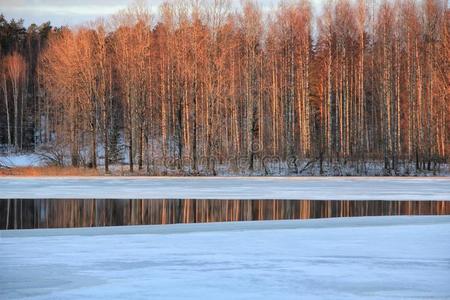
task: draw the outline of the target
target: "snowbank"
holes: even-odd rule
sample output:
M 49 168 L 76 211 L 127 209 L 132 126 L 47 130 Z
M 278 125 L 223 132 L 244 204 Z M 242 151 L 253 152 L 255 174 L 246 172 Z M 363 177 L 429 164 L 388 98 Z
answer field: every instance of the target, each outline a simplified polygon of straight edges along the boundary
M 0 166 L 11 167 L 9 168 L 20 167 L 36 167 L 43 166 L 42 159 L 36 154 L 14 154 L 16 155 L 0 156 Z

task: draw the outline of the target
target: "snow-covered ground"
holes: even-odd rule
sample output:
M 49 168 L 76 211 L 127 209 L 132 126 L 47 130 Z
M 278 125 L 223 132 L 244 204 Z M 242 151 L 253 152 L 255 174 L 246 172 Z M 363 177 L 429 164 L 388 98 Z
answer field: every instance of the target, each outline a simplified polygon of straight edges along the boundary
M 450 217 L 377 217 L 365 218 L 239 223 L 76 229 L 41 230 L 0 232 L 0 299 L 29 298 L 34 299 L 263 299 L 450 299 Z
M 321 168 L 319 161 L 304 159 L 295 159 L 295 166 L 291 157 L 288 162 L 276 157 L 267 157 L 261 158 L 257 156 L 254 162 L 254 171 L 249 171 L 247 166 L 241 158 L 231 158 L 222 163 L 214 162 L 214 172 L 202 164 L 198 164 L 198 172 L 202 175 L 210 175 L 215 174 L 219 176 L 338 176 L 384 176 L 388 175 L 405 176 L 419 176 L 426 177 L 445 176 L 450 177 L 450 165 L 446 163 L 432 164 L 430 170 L 416 168 L 415 162 L 401 161 L 396 172 L 386 170 L 384 160 L 348 161 L 338 161 L 330 162 L 324 161 Z M 43 167 L 57 165 L 71 166 L 71 158 L 69 152 L 56 146 L 49 145 L 40 147 L 36 152 L 14 152 L 13 148 L 8 154 L 5 150 L 0 153 L 0 167 L 16 168 L 21 167 Z M 161 157 L 153 154 L 149 170 L 134 173 L 142 175 L 146 174 L 151 176 L 166 175 L 174 176 L 183 174 L 188 175 L 194 174 L 189 158 L 185 158 L 180 170 L 173 159 L 166 157 Z M 112 174 L 122 176 L 128 172 L 128 155 L 121 153 L 119 162 L 109 165 L 109 169 Z M 104 172 L 104 147 L 99 144 L 97 152 L 99 172 Z M 90 159 L 90 150 L 86 148 L 79 152 L 81 164 L 86 166 Z M 0 151 L 8 147 L 0 145 Z M 202 163 L 206 163 L 206 158 L 201 158 Z M 212 161 L 216 160 L 212 156 Z
M 36 154 L 13 154 L 15 155 L 4 156 L 0 156 L 0 166 L 5 166 L 13 168 L 16 167 L 36 167 L 43 166 L 44 164 L 41 157 Z
M 0 199 L 9 199 L 13 198 L 32 199 L 38 198 L 49 199 L 142 199 L 295 199 L 320 200 L 450 200 L 450 178 L 382 177 L 236 177 L 87 177 L 80 178 L 68 177 L 44 177 L 36 178 L 0 177 Z

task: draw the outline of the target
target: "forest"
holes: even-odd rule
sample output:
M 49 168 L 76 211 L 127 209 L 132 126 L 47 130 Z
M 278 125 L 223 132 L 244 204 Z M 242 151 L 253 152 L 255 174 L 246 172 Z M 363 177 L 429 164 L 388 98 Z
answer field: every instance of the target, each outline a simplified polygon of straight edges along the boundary
M 24 27 L 23 20 L 8 20 L 6 16 L 0 16 L 0 151 L 6 153 L 39 152 L 50 164 L 99 169 L 112 173 L 119 164 L 130 173 L 203 175 L 232 174 L 300 174 L 317 170 L 317 174 L 345 175 L 346 166 L 361 175 L 367 174 L 374 165 L 380 168 L 380 175 L 405 175 L 426 171 L 437 172 L 449 162 L 450 139 L 450 11 L 446 0 L 354 0 L 324 1 L 319 9 L 306 0 L 281 1 L 275 9 L 266 12 L 256 1 L 245 0 L 237 9 L 228 0 L 165 1 L 156 14 L 139 2 L 107 18 L 76 26 L 54 27 L 49 23 Z

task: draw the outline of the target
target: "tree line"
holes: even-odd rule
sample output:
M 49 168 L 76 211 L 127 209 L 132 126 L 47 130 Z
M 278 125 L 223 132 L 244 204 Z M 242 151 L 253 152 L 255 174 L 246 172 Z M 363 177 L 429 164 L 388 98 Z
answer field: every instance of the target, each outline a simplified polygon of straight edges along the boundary
M 236 11 L 227 0 L 208 1 L 168 1 L 162 4 L 157 15 L 152 15 L 145 6 L 137 3 L 109 18 L 74 28 L 65 27 L 53 28 L 48 24 L 26 30 L 16 23 L 1 21 L 1 74 L 3 99 L 0 129 L 0 141 L 17 149 L 28 146 L 50 149 L 62 162 L 67 155 L 73 167 L 82 165 L 95 168 L 101 163 L 108 172 L 110 165 L 122 160 L 128 164 L 130 171 L 146 169 L 150 172 L 163 162 L 179 170 L 187 170 L 191 174 L 216 174 L 218 166 L 225 165 L 237 172 L 264 169 L 275 161 L 288 162 L 294 173 L 302 172 L 301 162 L 317 162 L 321 173 L 333 164 L 359 163 L 363 169 L 367 161 L 379 161 L 387 174 L 398 174 L 401 163 L 409 163 L 417 169 L 431 169 L 448 159 L 450 135 L 449 83 L 450 57 L 449 43 L 450 13 L 446 0 L 329 1 L 315 14 L 308 0 L 281 1 L 276 9 L 265 14 L 256 1 L 244 0 Z M 12 27 L 22 33 L 10 33 Z

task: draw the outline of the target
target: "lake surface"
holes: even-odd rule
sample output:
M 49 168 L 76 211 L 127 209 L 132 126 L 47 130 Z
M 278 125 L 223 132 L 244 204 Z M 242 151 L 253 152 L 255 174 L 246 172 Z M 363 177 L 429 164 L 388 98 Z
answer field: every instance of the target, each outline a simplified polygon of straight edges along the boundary
M 0 299 L 176 299 L 191 300 L 210 298 L 217 300 L 240 299 L 316 299 L 450 299 L 450 217 L 423 216 L 407 217 L 393 217 L 321 219 L 294 221 L 253 222 L 107 227 L 72 229 L 0 231 Z
M 426 200 L 435 201 L 450 200 L 450 177 L 445 178 L 425 177 L 110 177 L 0 177 L 0 199 L 159 199 L 236 199 L 259 200 L 265 199 L 296 200 L 300 199 L 317 200 L 383 200 L 408 201 L 413 200 L 422 201 Z
M 63 228 L 135 225 L 223 222 L 238 221 L 283 220 L 348 217 L 415 215 L 450 215 L 450 201 L 418 201 L 340 200 L 209 200 L 177 199 L 144 200 L 127 199 L 9 199 L 0 201 L 0 229 Z

